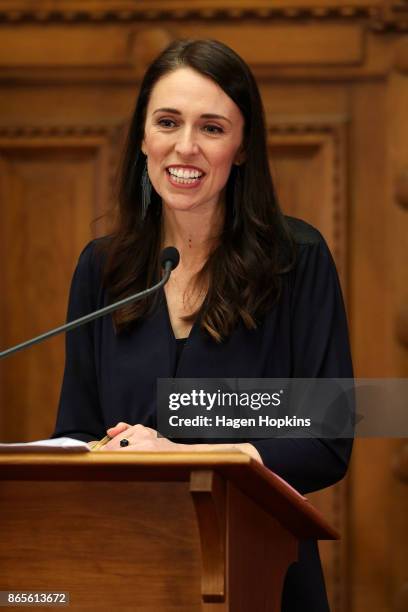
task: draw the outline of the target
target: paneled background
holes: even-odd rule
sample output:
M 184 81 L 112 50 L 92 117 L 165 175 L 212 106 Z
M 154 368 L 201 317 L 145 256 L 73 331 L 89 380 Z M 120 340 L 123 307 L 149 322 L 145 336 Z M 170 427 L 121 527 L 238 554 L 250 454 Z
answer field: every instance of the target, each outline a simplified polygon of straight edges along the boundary
M 252 66 L 261 88 L 268 121 L 271 165 L 284 212 L 307 219 L 323 232 L 336 259 L 347 303 L 356 375 L 363 377 L 408 377 L 408 2 L 387 0 L 315 0 L 245 0 L 0 0 L 0 347 L 7 347 L 61 323 L 65 316 L 68 287 L 78 254 L 89 238 L 104 233 L 104 221 L 91 222 L 109 208 L 114 201 L 113 184 L 123 136 L 146 64 L 174 37 L 208 37 L 220 39 L 235 48 Z M 333 612 L 408 612 L 408 442 L 403 439 L 357 440 L 347 481 L 310 497 L 342 532 L 342 542 L 321 546 Z M 43 438 L 52 432 L 63 366 L 63 339 L 57 338 L 0 363 L 1 439 L 10 441 Z

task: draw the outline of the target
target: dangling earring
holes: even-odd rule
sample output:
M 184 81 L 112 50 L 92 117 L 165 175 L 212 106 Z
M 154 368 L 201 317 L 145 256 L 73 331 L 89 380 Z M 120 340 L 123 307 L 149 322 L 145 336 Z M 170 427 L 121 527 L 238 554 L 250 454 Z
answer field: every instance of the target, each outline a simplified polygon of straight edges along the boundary
M 147 161 L 142 174 L 142 210 L 141 215 L 142 219 L 146 219 L 147 212 L 151 201 L 151 197 L 152 185 L 148 174 L 147 167 Z
M 242 187 L 242 181 L 240 164 L 235 164 L 234 167 L 235 172 L 234 181 L 233 197 L 232 218 L 233 223 L 236 217 L 237 211 L 237 203 L 240 199 Z

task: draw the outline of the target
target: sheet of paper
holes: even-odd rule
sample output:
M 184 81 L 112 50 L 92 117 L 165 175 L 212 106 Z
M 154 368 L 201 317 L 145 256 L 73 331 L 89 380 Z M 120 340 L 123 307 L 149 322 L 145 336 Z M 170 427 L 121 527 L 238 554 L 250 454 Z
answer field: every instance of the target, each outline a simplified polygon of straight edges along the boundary
M 71 453 L 80 452 L 90 452 L 90 449 L 87 443 L 72 438 L 64 437 L 60 438 L 41 440 L 25 443 L 0 443 L 0 452 L 16 452 L 20 453 L 29 452 L 67 452 Z

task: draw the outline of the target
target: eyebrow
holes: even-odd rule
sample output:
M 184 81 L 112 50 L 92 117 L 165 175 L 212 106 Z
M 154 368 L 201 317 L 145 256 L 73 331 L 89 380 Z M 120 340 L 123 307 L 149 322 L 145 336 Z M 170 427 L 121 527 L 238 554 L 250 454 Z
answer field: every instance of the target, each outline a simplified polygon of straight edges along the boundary
M 221 115 L 216 114 L 212 113 L 205 113 L 200 116 L 201 118 L 208 119 L 219 119 L 227 121 L 228 123 L 232 123 L 229 119 Z M 179 115 L 183 114 L 178 110 L 173 108 L 166 107 L 161 108 L 157 109 L 153 112 L 153 115 L 160 112 L 165 112 L 173 114 Z

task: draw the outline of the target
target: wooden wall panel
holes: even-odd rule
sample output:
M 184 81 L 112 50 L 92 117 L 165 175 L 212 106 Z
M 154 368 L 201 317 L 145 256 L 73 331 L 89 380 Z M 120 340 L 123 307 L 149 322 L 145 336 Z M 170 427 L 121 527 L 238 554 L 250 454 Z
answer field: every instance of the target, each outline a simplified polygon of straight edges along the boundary
M 325 123 L 319 123 L 319 117 L 311 115 L 300 122 L 297 118 L 280 123 L 277 117 L 271 129 L 270 148 L 271 168 L 280 203 L 285 213 L 293 216 L 302 218 L 316 227 L 322 232 L 336 260 L 337 267 L 344 284 L 344 292 L 346 292 L 346 234 L 347 212 L 345 192 L 346 169 L 344 165 L 345 126 L 338 122 L 338 118 L 333 116 L 331 125 L 327 116 Z
M 270 68 L 276 65 L 282 65 L 289 66 L 295 64 L 299 66 L 305 65 L 309 66 L 325 64 L 351 64 L 361 62 L 363 49 L 361 30 L 356 25 L 318 24 L 312 24 L 307 28 L 297 24 L 287 24 L 274 25 L 273 23 L 265 24 L 261 21 L 247 25 L 247 37 L 240 36 L 241 26 L 229 23 L 201 24 L 188 24 L 178 25 L 175 35 L 182 37 L 187 35 L 193 38 L 215 38 L 223 41 L 234 48 L 253 66 L 260 66 L 265 65 Z M 252 43 L 256 40 L 257 44 Z
M 30 136 L 0 134 L 0 200 L 1 222 L 0 258 L 3 262 L 1 274 L 2 295 L 8 297 L 2 300 L 0 338 L 1 347 L 11 346 L 59 325 L 65 320 L 67 293 L 74 265 L 81 250 L 99 228 L 90 226 L 91 221 L 106 208 L 109 174 L 106 139 L 99 137 L 53 135 L 41 130 Z M 53 427 L 64 361 L 64 339 L 59 337 L 13 356 L 1 364 L 3 380 L 1 391 L 2 438 L 7 440 L 32 439 L 48 436 Z
M 297 116 L 280 118 L 269 113 L 270 119 L 273 123 L 269 127 L 269 149 L 273 176 L 280 203 L 285 213 L 306 220 L 321 231 L 333 253 L 342 283 L 345 297 L 347 297 L 347 261 L 346 242 L 347 210 L 346 189 L 347 169 L 345 163 L 347 153 L 346 146 L 346 118 L 337 115 L 322 117 L 317 113 L 301 117 Z M 348 605 L 346 585 L 347 567 L 346 557 L 347 549 L 346 539 L 347 529 L 347 482 L 343 482 L 327 490 L 315 493 L 309 496 L 312 502 L 343 535 L 343 542 L 323 542 L 319 544 L 329 597 L 337 610 L 346 610 Z

